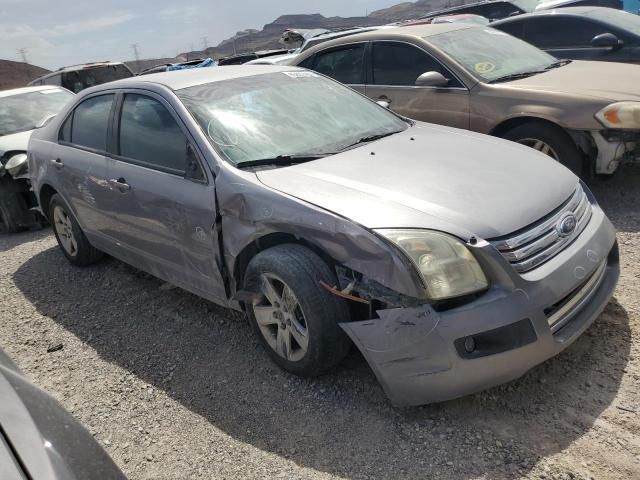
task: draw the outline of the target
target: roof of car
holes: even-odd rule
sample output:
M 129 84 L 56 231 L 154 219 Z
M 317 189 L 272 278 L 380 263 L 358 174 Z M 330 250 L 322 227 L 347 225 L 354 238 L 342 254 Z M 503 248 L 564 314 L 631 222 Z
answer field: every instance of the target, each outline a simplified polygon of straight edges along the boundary
M 202 68 L 165 72 L 155 73 L 118 80 L 87 89 L 92 92 L 104 89 L 119 88 L 134 88 L 142 84 L 149 83 L 163 85 L 173 90 L 178 90 L 203 84 L 228 80 L 270 73 L 299 70 L 297 67 L 262 65 L 233 65 L 208 68 Z
M 333 40 L 328 41 L 313 48 L 314 50 L 321 49 L 334 45 L 338 45 L 346 42 L 367 41 L 382 38 L 387 39 L 395 37 L 399 37 L 403 38 L 410 37 L 425 38 L 436 35 L 453 31 L 479 27 L 478 25 L 461 23 L 443 23 L 439 24 L 422 24 L 418 25 L 402 26 L 359 33 Z
M 100 61 L 96 62 L 90 62 L 82 64 L 79 64 L 62 67 L 51 73 L 56 73 L 63 72 L 79 70 L 87 68 L 95 68 L 105 66 L 109 66 L 120 65 L 124 62 L 112 61 Z
M 513 21 L 517 21 L 528 18 L 549 15 L 583 15 L 587 13 L 612 10 L 610 8 L 593 6 L 578 6 L 574 7 L 567 7 L 545 10 L 536 10 L 536 11 L 502 19 L 492 23 L 491 25 L 507 24 Z
M 67 90 L 63 88 L 58 86 L 45 85 L 47 86 L 33 86 L 17 88 L 18 89 L 2 90 L 0 92 L 0 98 L 5 97 L 26 93 L 38 91 L 53 90 Z

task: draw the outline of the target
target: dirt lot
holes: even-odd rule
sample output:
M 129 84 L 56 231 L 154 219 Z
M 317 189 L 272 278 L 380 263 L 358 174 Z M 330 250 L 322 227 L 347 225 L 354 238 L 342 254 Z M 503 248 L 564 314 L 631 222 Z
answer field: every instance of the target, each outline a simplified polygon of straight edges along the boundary
M 35 383 L 47 390 L 87 426 L 131 479 L 374 478 L 404 478 L 473 479 L 477 478 L 640 479 L 640 169 L 627 169 L 613 180 L 594 184 L 593 189 L 618 229 L 622 260 L 622 276 L 615 298 L 591 329 L 564 353 L 510 384 L 459 400 L 413 409 L 392 409 L 362 357 L 354 352 L 337 373 L 315 380 L 301 380 L 277 370 L 254 339 L 247 324 L 232 313 L 182 291 L 165 287 L 162 282 L 111 259 L 89 269 L 72 268 L 60 253 L 49 230 L 0 237 L 0 344 Z M 47 348 L 62 342 L 63 350 L 47 354 Z

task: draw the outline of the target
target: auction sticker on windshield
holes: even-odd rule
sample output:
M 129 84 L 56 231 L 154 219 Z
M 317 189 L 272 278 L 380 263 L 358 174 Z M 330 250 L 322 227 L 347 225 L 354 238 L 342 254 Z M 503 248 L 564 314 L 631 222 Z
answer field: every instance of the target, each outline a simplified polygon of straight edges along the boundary
M 479 62 L 481 63 L 476 63 L 474 66 L 475 71 L 480 74 L 485 74 L 490 72 L 494 70 L 496 66 L 492 63 L 488 62 Z

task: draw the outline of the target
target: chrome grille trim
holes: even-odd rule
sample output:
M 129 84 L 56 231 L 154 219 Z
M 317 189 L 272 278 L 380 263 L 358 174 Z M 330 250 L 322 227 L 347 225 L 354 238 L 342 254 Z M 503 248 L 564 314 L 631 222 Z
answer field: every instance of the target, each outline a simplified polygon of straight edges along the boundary
M 524 273 L 539 266 L 560 252 L 580 235 L 590 220 L 593 212 L 591 204 L 583 188 L 579 185 L 569 199 L 553 214 L 548 218 L 532 225 L 525 231 L 510 237 L 491 241 L 492 245 L 498 249 L 503 256 L 513 267 L 518 273 Z M 566 237 L 561 236 L 556 227 L 568 213 L 575 215 L 577 222 L 574 231 Z
M 596 270 L 588 281 L 559 309 L 546 319 L 551 329 L 552 333 L 556 333 L 560 329 L 570 320 L 573 313 L 581 309 L 582 307 L 600 285 L 601 281 L 604 278 L 607 262 L 606 259 Z

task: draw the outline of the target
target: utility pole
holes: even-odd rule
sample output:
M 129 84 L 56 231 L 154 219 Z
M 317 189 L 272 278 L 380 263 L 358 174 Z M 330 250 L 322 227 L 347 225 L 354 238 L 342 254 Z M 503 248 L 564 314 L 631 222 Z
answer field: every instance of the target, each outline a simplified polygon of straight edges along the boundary
M 17 50 L 24 64 L 25 72 L 28 78 L 30 79 L 31 77 L 28 60 L 27 61 L 26 50 L 25 48 L 21 48 Z
M 208 47 L 208 40 L 207 36 L 203 36 L 202 38 L 203 46 L 203 52 L 205 52 L 205 55 Z
M 134 55 L 136 62 L 136 68 L 137 72 L 140 72 L 140 58 L 138 48 L 138 44 L 132 44 L 131 47 L 133 49 Z

